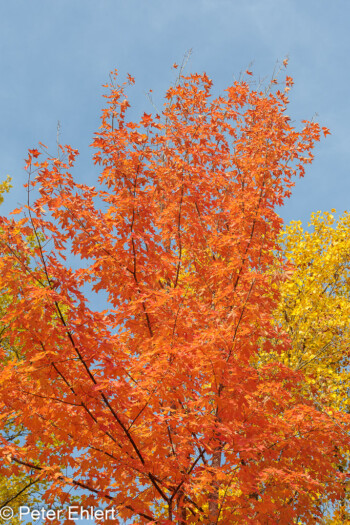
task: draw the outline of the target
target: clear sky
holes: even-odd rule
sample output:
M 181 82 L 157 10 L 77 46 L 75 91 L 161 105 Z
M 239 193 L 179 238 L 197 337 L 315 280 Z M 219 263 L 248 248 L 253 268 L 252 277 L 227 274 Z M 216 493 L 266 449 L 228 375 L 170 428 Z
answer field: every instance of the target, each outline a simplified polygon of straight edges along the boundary
M 187 72 L 206 72 L 213 81 L 216 93 L 222 91 L 251 64 L 255 77 L 270 78 L 276 62 L 289 56 L 288 74 L 294 78 L 289 114 L 294 120 L 309 119 L 316 115 L 321 125 L 330 128 L 332 134 L 316 146 L 314 165 L 308 168 L 305 179 L 298 181 L 293 196 L 281 212 L 285 220 L 300 219 L 306 224 L 312 211 L 336 209 L 341 213 L 350 207 L 350 137 L 349 70 L 350 38 L 349 34 L 350 0 L 78 0 L 13 0 L 0 2 L 0 116 L 0 180 L 9 174 L 13 177 L 14 188 L 0 211 L 5 214 L 27 198 L 21 186 L 25 181 L 23 169 L 27 148 L 34 148 L 40 140 L 55 152 L 57 120 L 61 125 L 60 141 L 79 149 L 81 154 L 74 173 L 76 178 L 83 182 L 95 181 L 97 173 L 91 161 L 90 145 L 94 131 L 98 129 L 103 90 L 101 85 L 106 82 L 110 71 L 118 67 L 122 77 L 129 73 L 135 77 L 136 85 L 130 92 L 130 101 L 138 113 L 153 111 L 145 93 L 153 89 L 155 100 L 162 104 L 162 95 L 174 78 L 172 63 L 181 61 L 186 50 L 193 49 Z
M 75 177 L 85 181 L 95 180 L 96 172 L 92 165 L 89 145 L 99 122 L 103 90 L 101 85 L 107 81 L 110 70 L 118 68 L 122 76 L 129 73 L 136 77 L 136 85 L 131 92 L 131 103 L 140 111 L 152 112 L 152 108 L 145 93 L 153 88 L 155 99 L 162 104 L 162 95 L 174 77 L 171 67 L 174 61 L 180 62 L 187 49 L 194 49 L 187 72 L 206 72 L 214 82 L 216 91 L 221 91 L 251 63 L 256 77 L 270 77 L 277 60 L 289 55 L 288 73 L 295 80 L 289 113 L 296 121 L 316 115 L 321 124 L 330 128 L 332 133 L 317 146 L 315 163 L 307 171 L 305 179 L 297 183 L 293 197 L 281 213 L 285 220 L 300 219 L 306 222 L 312 211 L 335 208 L 340 212 L 349 209 L 350 121 L 349 88 L 349 66 L 350 38 L 348 32 L 350 16 L 350 2 L 345 0 L 172 0 L 13 0 L 0 3 L 1 82 L 0 87 L 0 179 L 8 173 L 13 177 L 15 187 L 0 211 L 5 215 L 16 203 L 26 200 L 21 185 L 25 177 L 22 169 L 27 148 L 35 147 L 40 140 L 55 151 L 57 120 L 61 122 L 61 141 L 79 149 L 81 153 L 75 172 Z

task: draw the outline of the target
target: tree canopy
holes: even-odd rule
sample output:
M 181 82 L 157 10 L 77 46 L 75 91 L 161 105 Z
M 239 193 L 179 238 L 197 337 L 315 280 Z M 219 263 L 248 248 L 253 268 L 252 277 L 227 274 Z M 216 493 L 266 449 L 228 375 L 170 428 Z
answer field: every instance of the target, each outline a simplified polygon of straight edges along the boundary
M 342 257 L 327 251 L 323 256 L 296 224 L 288 230 L 284 256 L 280 239 L 283 223 L 276 210 L 290 194 L 296 175 L 304 176 L 305 165 L 312 161 L 312 149 L 322 130 L 317 123 L 305 121 L 297 131 L 286 112 L 292 79 L 287 75 L 284 88 L 273 79 L 270 90 L 260 92 L 245 80 L 233 82 L 220 97 L 211 96 L 212 82 L 206 74 L 179 75 L 179 81 L 167 91 L 164 109 L 158 114 L 144 114 L 138 123 L 127 120 L 127 89 L 135 79 L 118 86 L 115 71 L 107 90 L 101 125 L 93 140 L 94 161 L 102 170 L 96 188 L 74 180 L 72 170 L 78 151 L 63 145 L 57 158 L 32 148 L 26 161 L 28 194 L 36 191 L 36 198 L 9 218 L 1 217 L 0 290 L 11 298 L 3 318 L 8 344 L 21 348 L 21 359 L 2 352 L 0 383 L 0 418 L 27 428 L 26 438 L 17 444 L 2 435 L 0 472 L 35 472 L 36 479 L 47 482 L 44 501 L 66 503 L 75 489 L 84 489 L 80 504 L 115 508 L 120 519 L 134 519 L 133 524 L 269 524 L 314 523 L 323 516 L 322 501 L 343 502 L 350 423 L 342 388 L 348 365 L 346 311 L 343 291 L 345 272 L 330 293 L 324 293 L 311 272 L 327 266 L 334 277 Z M 87 292 L 88 287 L 106 296 L 106 308 L 99 312 Z M 314 223 L 322 245 L 322 220 L 317 216 Z M 84 262 L 76 270 L 70 266 L 70 255 Z M 328 273 L 324 268 L 324 286 L 328 287 Z M 334 306 L 340 311 L 337 318 L 332 317 Z

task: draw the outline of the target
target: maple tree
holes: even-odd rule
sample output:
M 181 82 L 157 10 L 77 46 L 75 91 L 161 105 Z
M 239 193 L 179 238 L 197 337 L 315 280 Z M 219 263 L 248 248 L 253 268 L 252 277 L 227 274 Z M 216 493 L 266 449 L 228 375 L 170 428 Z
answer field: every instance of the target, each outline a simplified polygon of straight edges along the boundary
M 9 344 L 18 344 L 24 359 L 2 360 L 0 380 L 1 421 L 12 419 L 29 430 L 25 441 L 15 445 L 1 436 L 2 469 L 17 474 L 30 469 L 49 484 L 43 498 L 48 502 L 69 502 L 69 489 L 85 489 L 80 498 L 82 506 L 102 504 L 116 508 L 121 519 L 134 519 L 133 524 L 219 524 L 312 523 L 321 515 L 313 494 L 340 501 L 344 494 L 344 473 L 338 468 L 339 452 L 348 448 L 349 415 L 334 403 L 323 409 L 306 388 L 305 371 L 283 361 L 294 340 L 275 314 L 282 297 L 278 275 L 288 272 L 291 264 L 277 256 L 282 222 L 275 209 L 289 196 L 295 175 L 304 175 L 304 165 L 312 161 L 312 148 L 321 131 L 317 123 L 304 121 L 301 131 L 295 130 L 285 112 L 292 79 L 286 76 L 286 89 L 264 92 L 256 91 L 245 81 L 236 82 L 217 98 L 211 96 L 212 81 L 204 74 L 185 76 L 167 92 L 165 107 L 160 115 L 144 114 L 138 123 L 127 121 L 128 100 L 125 93 L 128 82 L 117 86 L 114 73 L 108 89 L 101 127 L 94 139 L 94 162 L 102 167 L 98 188 L 75 182 L 71 172 L 77 153 L 71 146 L 61 146 L 61 157 L 40 159 L 39 150 L 31 149 L 25 166 L 31 176 L 27 186 L 39 194 L 18 219 L 1 217 L 0 289 L 12 298 L 3 319 Z M 87 287 L 106 296 L 106 310 L 94 309 L 86 295 Z M 66 260 L 70 254 L 85 262 L 73 270 Z
M 10 469 L 6 469 L 6 465 L 4 465 L 0 477 L 0 506 L 7 506 L 11 504 L 14 515 L 10 520 L 14 525 L 22 523 L 19 517 L 19 509 L 21 505 L 29 505 L 34 509 L 36 504 L 40 503 L 40 496 L 38 483 L 34 483 L 30 472 L 20 472 L 13 474 Z M 25 436 L 25 428 L 17 426 L 12 418 L 8 418 L 6 422 L 1 428 L 2 435 L 7 441 L 18 445 Z M 0 309 L 1 315 L 6 305 L 8 297 L 0 297 Z M 7 354 L 6 359 L 11 358 L 11 353 L 15 353 L 18 357 L 18 352 L 14 349 L 7 347 Z M 7 346 L 6 338 L 2 337 L 1 342 L 2 349 Z M 8 523 L 8 520 L 1 514 L 0 519 L 0 523 Z M 1 332 L 3 337 L 3 326 Z
M 0 504 L 5 504 L 11 501 L 14 515 L 10 521 L 14 524 L 19 524 L 18 510 L 20 506 L 29 503 L 33 507 L 40 501 L 37 491 L 37 487 L 32 482 L 31 476 L 24 472 L 19 473 L 16 475 L 9 475 L 5 470 L 0 478 Z M 6 424 L 2 426 L 1 430 L 7 441 L 19 443 L 24 434 L 24 429 L 15 426 L 10 417 Z M 6 361 L 15 355 L 17 359 L 19 355 L 18 349 L 9 346 L 6 336 L 6 327 L 0 325 L 1 345 L 4 351 L 3 357 Z M 3 194 L 8 193 L 11 187 L 11 178 L 8 176 L 0 185 L 0 205 L 4 199 Z M 6 294 L 0 295 L 0 321 L 3 316 L 10 301 L 10 297 Z M 0 523 L 4 523 L 9 522 L 0 515 Z

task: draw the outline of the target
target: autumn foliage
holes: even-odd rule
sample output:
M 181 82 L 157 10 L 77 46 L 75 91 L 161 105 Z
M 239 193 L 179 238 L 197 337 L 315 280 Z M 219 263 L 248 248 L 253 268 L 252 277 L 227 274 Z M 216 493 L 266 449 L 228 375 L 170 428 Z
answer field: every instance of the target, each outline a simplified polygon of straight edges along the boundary
M 295 176 L 304 174 L 304 165 L 312 161 L 312 148 L 320 136 L 319 124 L 304 121 L 299 132 L 285 113 L 290 80 L 287 76 L 287 90 L 257 92 L 245 81 L 235 82 L 221 97 L 211 97 L 212 81 L 204 74 L 184 77 L 168 91 L 161 115 L 144 114 L 139 123 L 127 121 L 127 84 L 115 85 L 116 73 L 108 87 L 102 124 L 93 141 L 95 163 L 102 167 L 98 188 L 74 181 L 71 171 L 77 151 L 66 145 L 57 159 L 30 149 L 25 169 L 30 173 L 29 187 L 38 197 L 15 217 L 1 218 L 0 288 L 12 298 L 2 319 L 9 344 L 21 349 L 20 354 L 9 358 L 3 347 L 0 382 L 1 421 L 13 420 L 27 430 L 27 438 L 16 445 L 2 437 L 1 458 L 3 469 L 14 474 L 31 471 L 38 479 L 48 482 L 45 500 L 65 503 L 80 488 L 82 506 L 103 504 L 117 508 L 120 520 L 132 519 L 134 524 L 268 524 L 315 523 L 321 513 L 319 501 L 340 501 L 344 495 L 344 469 L 339 469 L 339 454 L 348 448 L 349 414 L 338 404 L 318 400 L 303 367 L 295 366 L 285 358 L 293 350 L 294 336 L 276 312 L 289 292 L 280 288 L 293 273 L 293 262 L 281 256 L 279 245 L 282 221 L 275 209 L 289 196 Z M 105 311 L 100 312 L 86 294 L 89 287 L 106 297 Z M 82 261 L 75 270 L 70 267 L 70 253 Z

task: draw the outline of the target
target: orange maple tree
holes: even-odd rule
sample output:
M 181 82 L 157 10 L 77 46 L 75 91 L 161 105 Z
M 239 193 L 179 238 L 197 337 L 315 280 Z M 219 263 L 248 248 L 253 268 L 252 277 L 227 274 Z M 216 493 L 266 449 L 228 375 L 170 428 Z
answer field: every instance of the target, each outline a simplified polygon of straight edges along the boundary
M 108 88 L 101 127 L 94 139 L 94 161 L 102 168 L 97 189 L 75 181 L 70 171 L 78 151 L 62 145 L 60 158 L 40 157 L 39 150 L 29 150 L 26 167 L 31 176 L 28 186 L 39 194 L 33 203 L 29 203 L 19 219 L 1 217 L 0 289 L 12 298 L 3 320 L 7 340 L 21 350 L 19 357 L 8 358 L 4 349 L 0 377 L 0 420 L 12 420 L 27 430 L 27 438 L 16 445 L 2 437 L 1 461 L 13 474 L 28 470 L 49 484 L 44 500 L 69 502 L 69 488 L 84 489 L 80 504 L 114 506 L 120 519 L 132 519 L 134 524 L 269 524 L 314 523 L 319 513 L 314 496 L 317 492 L 334 500 L 342 497 L 343 475 L 337 467 L 337 451 L 348 444 L 349 417 L 331 410 L 324 411 L 299 387 L 304 375 L 277 361 L 265 363 L 258 358 L 261 351 L 285 352 L 291 342 L 272 317 L 279 300 L 276 258 L 282 221 L 275 210 L 290 193 L 294 175 L 304 175 L 304 165 L 312 161 L 311 151 L 321 132 L 317 123 L 304 121 L 301 131 L 296 131 L 285 112 L 288 102 L 285 90 L 258 92 L 245 81 L 235 82 L 217 99 L 211 95 L 212 81 L 205 75 L 181 76 L 180 82 L 168 90 L 162 115 L 144 114 L 138 123 L 128 121 L 126 88 L 134 79 L 117 86 L 115 73 Z M 89 286 L 106 297 L 106 310 L 98 311 L 85 293 Z M 67 253 L 86 261 L 75 270 L 68 266 Z

